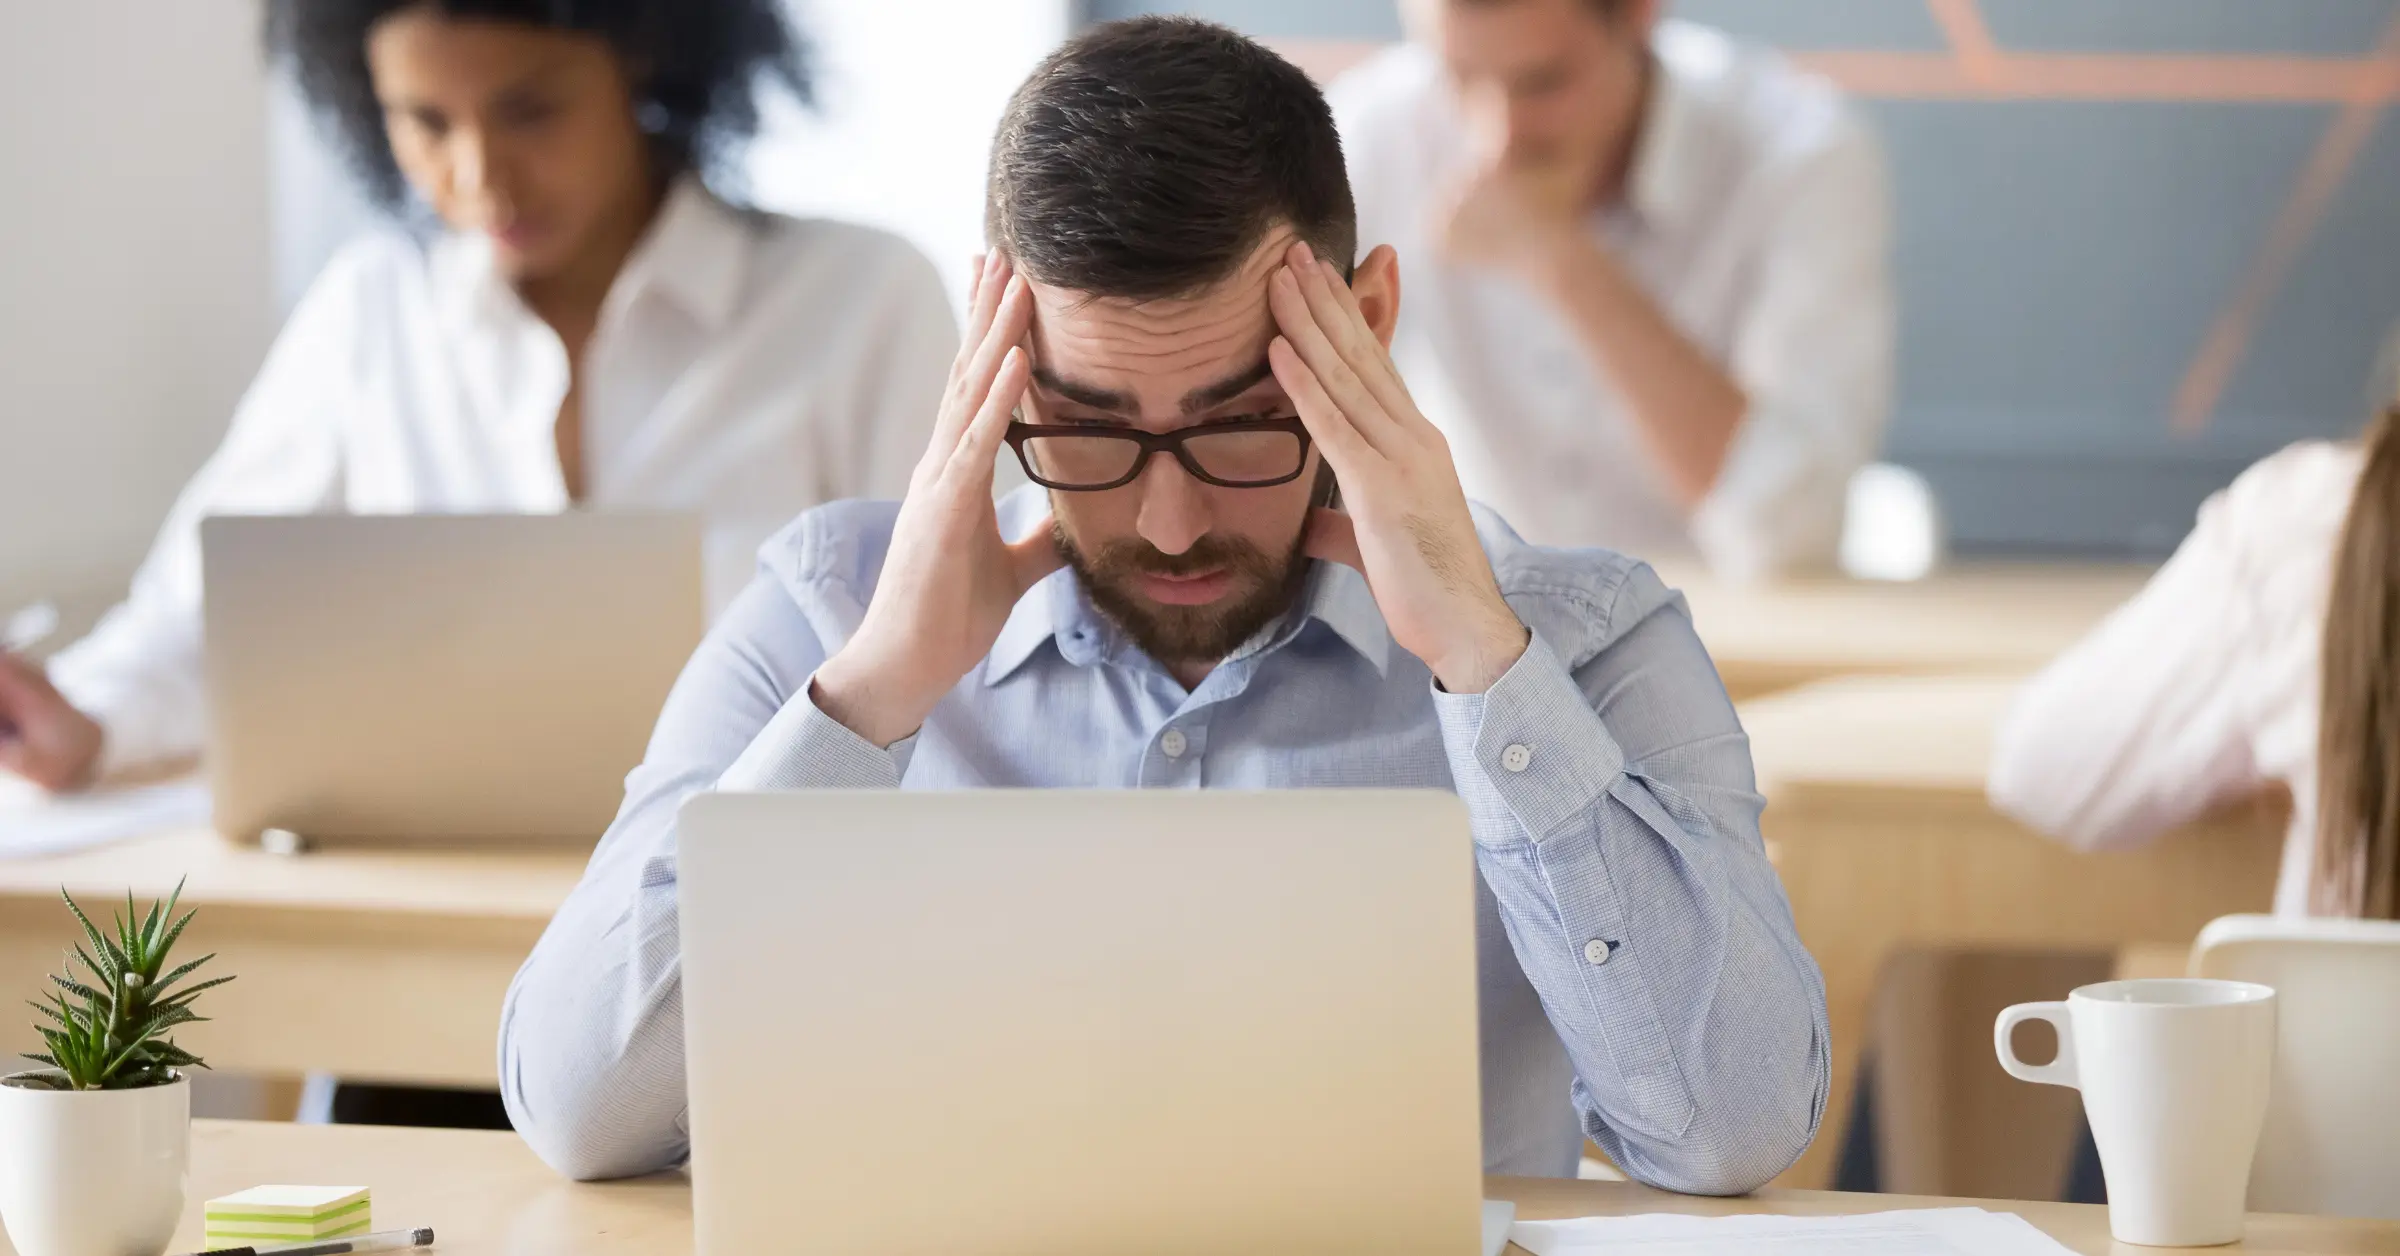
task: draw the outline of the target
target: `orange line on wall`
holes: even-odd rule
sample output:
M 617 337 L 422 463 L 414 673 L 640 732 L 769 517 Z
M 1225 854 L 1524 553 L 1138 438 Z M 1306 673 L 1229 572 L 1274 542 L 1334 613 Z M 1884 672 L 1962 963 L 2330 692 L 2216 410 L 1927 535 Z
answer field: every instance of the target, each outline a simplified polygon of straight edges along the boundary
M 1265 45 L 1301 69 L 1320 84 L 1328 83 L 1350 68 L 1393 44 L 1389 41 L 1296 37 L 1262 39 Z
M 1792 54 L 1792 61 L 1825 76 L 1856 97 L 1887 99 L 2043 100 L 2341 104 L 2362 100 L 2384 104 L 2400 97 L 2400 77 L 2391 63 L 2364 60 L 2296 57 L 2066 54 L 2006 55 L 1998 63 L 1995 80 L 1971 78 L 1959 61 L 1945 54 L 1862 51 L 1821 51 Z
M 1958 67 L 1968 81 L 1995 86 L 2002 80 L 2003 66 L 2002 54 L 1974 0 L 1926 0 L 1929 11 L 1950 45 Z
M 1852 94 L 1863 98 L 2344 104 L 2361 101 L 2378 104 L 2400 101 L 2400 58 L 2381 59 L 2151 54 L 2000 54 L 1992 82 L 1969 77 L 1958 58 L 1946 53 L 1841 50 L 1792 53 L 1792 61 L 1827 77 Z M 1389 45 L 1385 41 L 1293 38 L 1266 42 L 1320 82 L 1326 82 Z
M 2246 355 L 2255 333 L 2376 129 L 2393 83 L 2391 71 L 2400 57 L 2400 15 L 2395 15 L 2379 40 L 2376 55 L 2381 81 L 2354 84 L 2352 93 L 2327 126 L 2229 300 L 2210 327 L 2174 398 L 2170 421 L 2177 430 L 2191 434 L 2205 427 Z

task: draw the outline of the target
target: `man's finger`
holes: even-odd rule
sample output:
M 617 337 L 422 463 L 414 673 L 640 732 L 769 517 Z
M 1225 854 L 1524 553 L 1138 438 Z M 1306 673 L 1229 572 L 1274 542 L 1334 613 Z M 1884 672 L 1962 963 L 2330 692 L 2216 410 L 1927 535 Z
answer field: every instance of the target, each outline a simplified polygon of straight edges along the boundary
M 1330 261 L 1316 258 L 1304 240 L 1293 247 L 1295 279 L 1317 323 L 1343 361 L 1393 420 L 1406 425 L 1414 404 L 1399 382 L 1397 373 L 1339 270 Z
M 1363 476 L 1371 463 L 1382 457 L 1332 401 L 1317 378 L 1284 336 L 1279 336 L 1269 343 L 1269 367 L 1295 406 L 1304 425 L 1339 478 L 1348 486 L 1354 476 Z
M 1310 558 L 1342 564 L 1365 574 L 1365 568 L 1357 540 L 1354 520 L 1347 513 L 1319 506 L 1312 511 L 1304 536 L 1303 551 Z
M 1353 328 L 1357 353 L 1348 360 L 1361 375 L 1370 391 L 1393 419 L 1406 427 L 1414 421 L 1425 422 L 1388 351 L 1367 321 L 1355 293 L 1330 262 L 1318 261 L 1324 286 L 1333 298 L 1347 326 Z
M 988 497 L 998 454 L 1014 412 L 1030 380 L 1029 358 L 1023 350 L 1012 345 L 1001 360 L 982 407 L 976 412 L 952 458 L 951 474 L 966 476 L 980 483 Z
M 1013 270 L 1005 254 L 994 251 L 985 254 L 979 261 L 978 281 L 970 303 L 967 324 L 962 334 L 960 362 L 969 362 L 986 337 L 1008 289 Z
M 988 397 L 1006 355 L 1023 336 L 1030 319 L 1031 295 L 1022 279 L 1011 279 L 979 346 L 944 407 L 944 413 L 936 431 L 934 446 L 944 450 L 955 450 Z
M 1328 339 L 1299 290 L 1299 280 L 1289 267 L 1279 268 L 1270 284 L 1270 306 L 1287 340 L 1333 404 L 1376 449 L 1384 451 L 1398 429 Z
M 1336 289 L 1346 290 L 1346 285 L 1331 262 L 1317 258 L 1306 241 L 1296 241 L 1288 259 L 1303 296 L 1329 341 L 1353 367 L 1362 369 L 1374 349 L 1380 349 L 1357 306 L 1343 304 L 1335 293 Z

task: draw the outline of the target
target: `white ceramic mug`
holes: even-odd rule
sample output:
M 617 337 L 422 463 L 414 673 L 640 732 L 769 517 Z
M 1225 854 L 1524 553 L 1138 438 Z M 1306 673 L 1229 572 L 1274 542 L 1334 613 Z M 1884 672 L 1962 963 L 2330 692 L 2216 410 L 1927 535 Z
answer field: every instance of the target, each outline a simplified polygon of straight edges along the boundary
M 124 1256 L 165 1251 L 183 1210 L 188 1172 L 190 1085 L 180 1078 L 170 1085 L 122 1091 L 63 1092 L 0 1084 L 0 1219 L 15 1250 L 25 1256 Z
M 2101 983 L 2074 989 L 2066 1001 L 2020 1004 L 2002 1011 L 1995 1026 L 1995 1046 L 2002 1067 L 2021 1080 L 2079 1088 L 2109 1189 L 2111 1233 L 2122 1242 L 2156 1246 L 2208 1246 L 2241 1239 L 2251 1164 L 2266 1110 L 2275 1038 L 2275 993 L 2269 986 L 2203 979 L 2145 979 Z M 2015 1055 L 2010 1036 L 2017 1025 L 2029 1019 L 2048 1020 L 2057 1030 L 2060 1052 L 2050 1065 L 2029 1065 Z

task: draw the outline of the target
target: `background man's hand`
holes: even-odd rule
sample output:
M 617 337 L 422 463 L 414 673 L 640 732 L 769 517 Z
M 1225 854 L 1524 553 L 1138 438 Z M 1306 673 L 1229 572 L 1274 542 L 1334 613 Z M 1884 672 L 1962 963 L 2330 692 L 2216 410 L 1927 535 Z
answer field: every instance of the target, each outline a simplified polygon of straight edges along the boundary
M 0 768 L 24 777 L 48 789 L 63 790 L 86 784 L 97 766 L 104 733 L 98 724 L 73 706 L 53 686 L 40 666 L 0 649 Z
M 993 497 L 995 460 L 1030 377 L 1030 361 L 1022 343 L 1030 327 L 1032 297 L 1008 259 L 994 252 L 979 264 L 969 322 L 928 450 L 913 473 L 881 574 L 860 628 L 816 673 L 812 695 L 820 710 L 871 742 L 886 746 L 913 733 L 942 697 L 987 655 L 1018 599 L 1063 564 L 1046 523 L 1013 545 L 1000 535 Z
M 1437 237 L 1445 257 L 1455 263 L 1501 269 L 1539 285 L 1559 258 L 1577 240 L 1584 193 L 1572 171 L 1562 166 L 1494 160 L 1455 190 Z
M 1531 637 L 1504 600 L 1478 537 L 1446 441 L 1416 407 L 1340 273 L 1297 243 L 1270 282 L 1270 304 L 1281 333 L 1269 346 L 1270 363 L 1341 486 L 1345 511 L 1318 510 L 1305 543 L 1310 556 L 1351 566 L 1364 574 L 1396 642 L 1425 662 L 1445 689 L 1468 694 L 1490 688 L 1522 654 Z

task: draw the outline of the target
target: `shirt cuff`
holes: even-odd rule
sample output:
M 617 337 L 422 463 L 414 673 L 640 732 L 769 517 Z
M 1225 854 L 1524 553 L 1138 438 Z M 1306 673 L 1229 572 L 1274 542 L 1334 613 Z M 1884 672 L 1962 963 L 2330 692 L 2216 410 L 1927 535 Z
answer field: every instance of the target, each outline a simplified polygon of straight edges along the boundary
M 1490 822 L 1509 817 L 1536 843 L 1581 821 L 1595 801 L 1604 796 L 1623 771 L 1623 753 L 1572 676 L 1537 629 L 1522 656 L 1492 687 L 1480 694 L 1453 694 L 1434 687 L 1434 701 L 1457 792 L 1475 819 L 1477 841 L 1500 845 L 1521 835 L 1497 830 Z
M 813 673 L 718 779 L 716 789 L 730 791 L 772 791 L 814 789 L 898 789 L 916 739 L 913 735 L 887 748 L 877 746 L 817 708 L 811 697 Z

